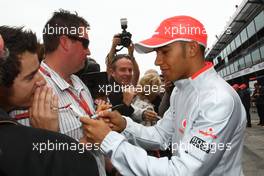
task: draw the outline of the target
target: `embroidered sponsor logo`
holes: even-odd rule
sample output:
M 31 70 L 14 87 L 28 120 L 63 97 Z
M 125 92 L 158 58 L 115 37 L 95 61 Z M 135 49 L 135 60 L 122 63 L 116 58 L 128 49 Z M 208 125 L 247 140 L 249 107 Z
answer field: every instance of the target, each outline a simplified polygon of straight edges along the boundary
M 214 133 L 214 129 L 210 127 L 211 128 L 207 128 L 209 129 L 205 131 L 203 130 L 199 130 L 199 133 L 206 137 L 210 137 L 214 139 L 218 138 L 217 137 Z
M 207 142 L 201 139 L 196 136 L 195 136 L 191 139 L 190 144 L 191 144 L 198 148 L 199 149 L 207 153 L 209 153 L 212 147 L 212 145 L 207 143 Z
M 187 120 L 185 119 L 183 119 L 181 124 L 181 128 L 179 129 L 180 133 L 184 134 L 185 129 L 187 125 Z

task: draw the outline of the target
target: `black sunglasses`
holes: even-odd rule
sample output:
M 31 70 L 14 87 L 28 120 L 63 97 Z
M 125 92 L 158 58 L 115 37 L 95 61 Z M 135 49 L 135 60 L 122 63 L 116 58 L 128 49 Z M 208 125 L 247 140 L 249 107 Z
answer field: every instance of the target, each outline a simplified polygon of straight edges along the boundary
M 66 35 L 71 39 L 76 40 L 81 42 L 83 47 L 86 49 L 87 47 L 88 49 L 89 44 L 89 40 L 85 38 L 80 37 L 71 35 Z

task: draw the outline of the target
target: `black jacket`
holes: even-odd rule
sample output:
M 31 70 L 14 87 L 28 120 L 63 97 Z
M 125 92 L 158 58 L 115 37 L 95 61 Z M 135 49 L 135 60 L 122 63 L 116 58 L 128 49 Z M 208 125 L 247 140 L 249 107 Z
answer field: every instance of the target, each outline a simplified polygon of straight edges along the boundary
M 118 84 L 118 83 L 113 80 L 113 78 L 110 78 L 110 81 L 109 81 L 112 86 L 112 90 L 109 94 L 108 97 L 110 101 L 110 103 L 114 106 L 123 104 L 121 105 L 123 106 L 121 106 L 117 109 L 120 113 L 121 114 L 126 116 L 130 116 L 134 112 L 134 108 L 130 105 L 131 106 L 127 106 L 123 101 L 123 93 L 121 89 L 118 90 L 120 91 L 115 91 L 114 88 L 114 84 L 121 87 L 122 86 Z
M 251 101 L 250 97 L 250 93 L 248 89 L 242 89 L 244 90 L 239 90 L 238 93 L 241 99 L 242 103 L 246 109 L 249 109 L 250 107 L 250 101 Z
M 48 145 L 48 140 L 50 144 L 69 144 L 77 146 L 79 144 L 75 140 L 65 135 L 44 130 L 27 127 L 18 124 L 14 121 L 12 121 L 4 111 L 0 110 L 0 175 L 3 176 L 74 176 L 99 176 L 96 162 L 93 156 L 88 151 L 76 150 L 52 150 L 48 151 L 46 150 L 41 152 L 39 151 L 40 145 Z

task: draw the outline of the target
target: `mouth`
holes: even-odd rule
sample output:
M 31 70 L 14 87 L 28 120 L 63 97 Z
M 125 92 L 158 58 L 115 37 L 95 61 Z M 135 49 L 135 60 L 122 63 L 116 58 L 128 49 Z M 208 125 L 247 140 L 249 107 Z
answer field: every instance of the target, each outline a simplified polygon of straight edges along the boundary
M 129 77 L 122 77 L 122 80 L 127 81 L 131 78 Z
M 167 74 L 165 73 L 169 70 L 167 69 L 161 69 L 161 71 L 162 75 Z

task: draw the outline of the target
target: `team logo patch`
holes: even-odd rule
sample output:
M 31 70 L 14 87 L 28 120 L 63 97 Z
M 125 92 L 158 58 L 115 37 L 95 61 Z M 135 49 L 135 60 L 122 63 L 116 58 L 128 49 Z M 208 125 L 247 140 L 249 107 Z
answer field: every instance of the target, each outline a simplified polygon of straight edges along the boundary
M 185 129 L 187 125 L 187 120 L 185 119 L 183 119 L 181 124 L 181 128 L 179 129 L 180 133 L 184 134 Z
M 191 144 L 198 148 L 199 149 L 207 153 L 209 153 L 212 147 L 212 145 L 207 143 L 207 142 L 201 139 L 196 136 L 195 136 L 191 139 L 190 144 Z
M 214 132 L 213 128 L 209 127 L 211 128 L 207 128 L 209 129 L 204 131 L 205 130 L 199 130 L 199 133 L 206 137 L 210 137 L 214 139 L 218 138 L 217 137 L 214 133 Z

